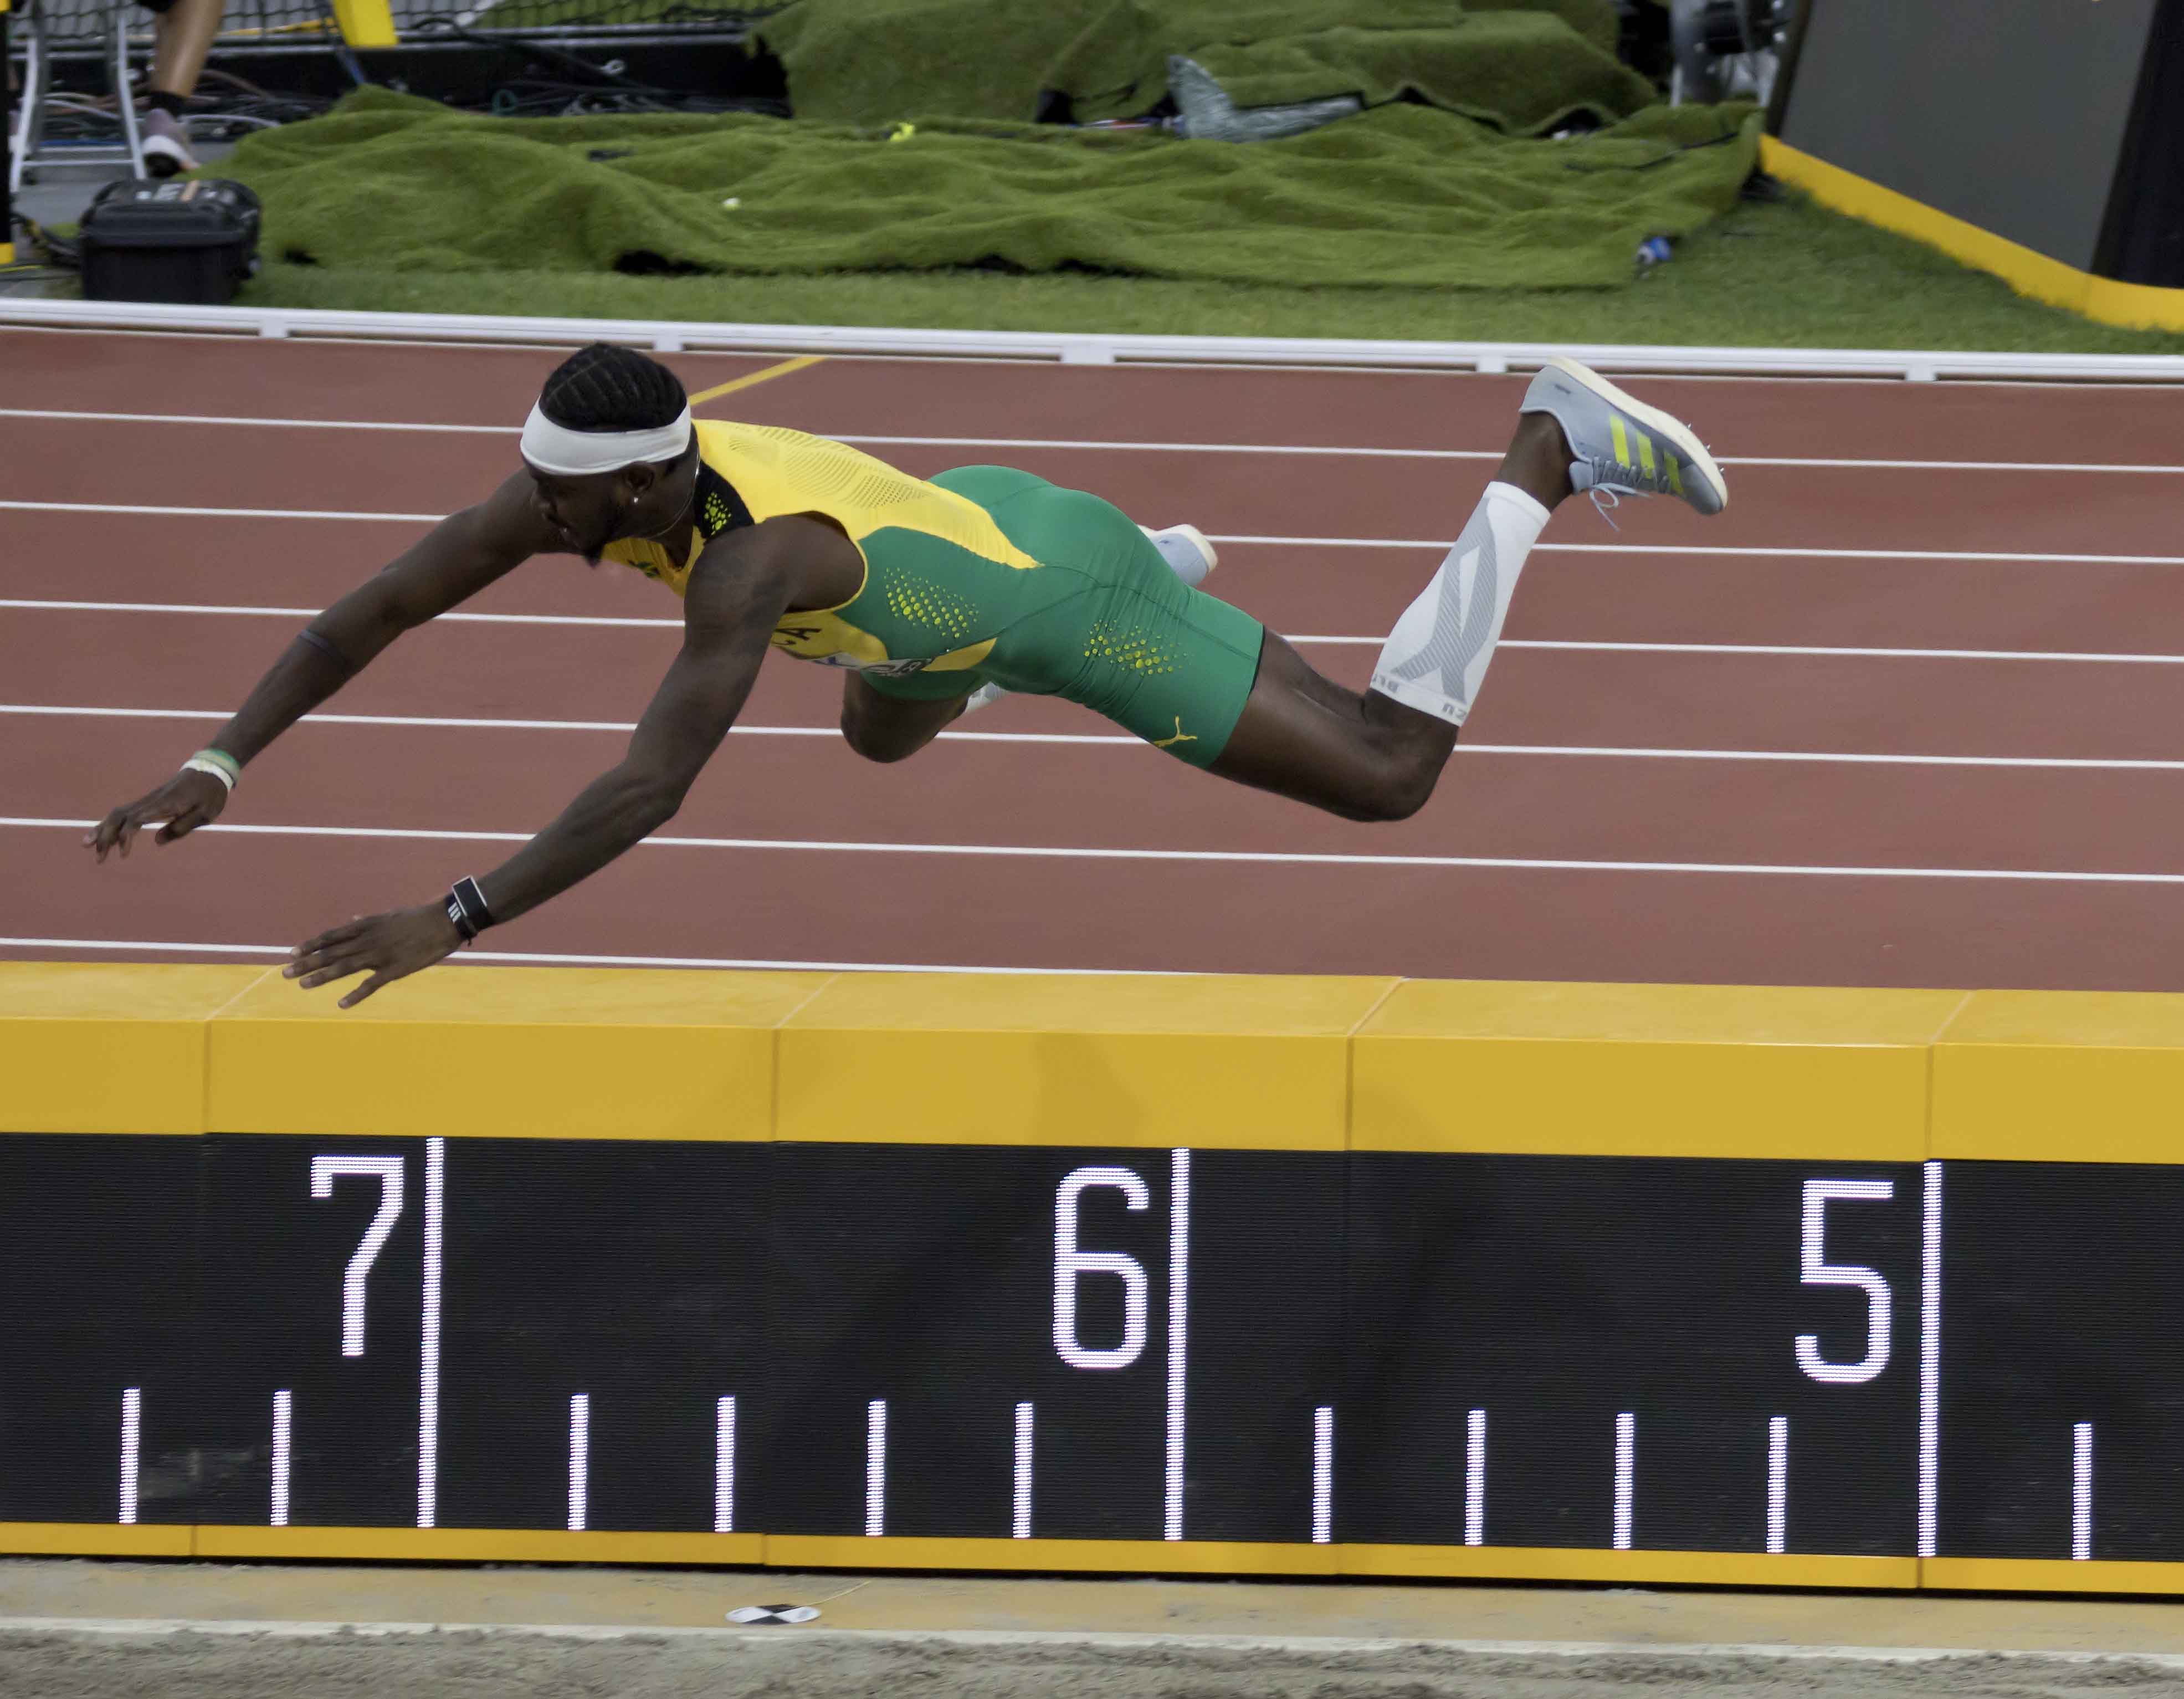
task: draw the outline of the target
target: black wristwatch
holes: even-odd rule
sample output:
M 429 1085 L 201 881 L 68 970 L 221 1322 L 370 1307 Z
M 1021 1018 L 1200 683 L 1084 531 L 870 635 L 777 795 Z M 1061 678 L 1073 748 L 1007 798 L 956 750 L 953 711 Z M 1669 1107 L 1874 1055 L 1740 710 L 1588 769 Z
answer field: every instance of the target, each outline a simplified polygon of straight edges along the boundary
M 474 942 L 481 932 L 495 922 L 475 877 L 465 877 L 455 882 L 446 900 L 446 914 L 465 944 Z

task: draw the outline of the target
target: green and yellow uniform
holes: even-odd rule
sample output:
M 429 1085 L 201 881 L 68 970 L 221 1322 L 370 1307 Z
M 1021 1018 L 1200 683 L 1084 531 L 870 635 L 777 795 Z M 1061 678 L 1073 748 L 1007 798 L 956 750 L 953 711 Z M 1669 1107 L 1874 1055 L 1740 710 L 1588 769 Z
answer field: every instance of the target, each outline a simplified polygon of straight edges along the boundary
M 773 631 L 774 646 L 800 659 L 858 671 L 883 694 L 934 700 L 967 694 L 985 682 L 1079 703 L 1190 762 L 1208 766 L 1223 750 L 1254 682 L 1264 628 L 1248 615 L 1179 582 L 1134 521 L 1103 499 L 1004 467 L 972 465 L 921 481 L 845 445 L 783 428 L 699 421 L 699 524 L 681 554 L 649 539 L 617 540 L 604 554 L 682 592 L 704 544 L 727 530 L 787 514 L 818 514 L 838 526 L 863 554 L 866 575 L 858 593 L 837 607 L 788 613 Z

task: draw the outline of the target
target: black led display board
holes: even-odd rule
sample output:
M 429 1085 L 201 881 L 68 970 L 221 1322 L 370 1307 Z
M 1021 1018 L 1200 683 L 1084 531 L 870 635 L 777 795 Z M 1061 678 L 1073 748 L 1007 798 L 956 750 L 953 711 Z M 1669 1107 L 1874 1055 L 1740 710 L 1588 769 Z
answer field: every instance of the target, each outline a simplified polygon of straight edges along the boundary
M 1242 1542 L 2184 1560 L 2184 1362 L 2170 1345 L 2184 1320 L 2184 1171 L 2112 1165 L 1908 1163 L 847 1144 L 8 1134 L 0 1144 L 0 1523 L 118 1523 Z

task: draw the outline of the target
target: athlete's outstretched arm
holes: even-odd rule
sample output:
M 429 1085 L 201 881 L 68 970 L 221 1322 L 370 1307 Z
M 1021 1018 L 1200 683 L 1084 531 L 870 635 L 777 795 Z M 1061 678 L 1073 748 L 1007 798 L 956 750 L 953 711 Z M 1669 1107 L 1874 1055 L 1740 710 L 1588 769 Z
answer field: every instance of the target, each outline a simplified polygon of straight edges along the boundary
M 635 731 L 624 760 L 588 786 L 563 813 L 507 861 L 478 879 L 493 924 L 514 918 L 564 891 L 632 848 L 672 818 L 700 771 L 726 737 L 753 687 L 774 627 L 790 604 L 802 527 L 816 522 L 790 517 L 719 539 L 707 548 L 687 581 L 684 643 Z M 415 908 L 364 918 L 323 933 L 299 948 L 283 972 L 308 989 L 365 971 L 371 976 L 340 1000 L 348 1008 L 389 983 L 443 959 L 464 941 L 443 898 Z
M 297 721 L 326 700 L 398 637 L 465 600 L 534 554 L 560 547 L 535 510 L 532 480 L 518 473 L 482 504 L 447 517 L 401 556 L 310 621 L 212 741 L 212 747 L 245 766 Z M 126 857 L 140 828 L 153 821 L 164 822 L 154 841 L 167 844 L 219 817 L 228 798 L 228 788 L 210 773 L 187 768 L 142 798 L 112 811 L 85 839 L 102 863 L 114 849 Z

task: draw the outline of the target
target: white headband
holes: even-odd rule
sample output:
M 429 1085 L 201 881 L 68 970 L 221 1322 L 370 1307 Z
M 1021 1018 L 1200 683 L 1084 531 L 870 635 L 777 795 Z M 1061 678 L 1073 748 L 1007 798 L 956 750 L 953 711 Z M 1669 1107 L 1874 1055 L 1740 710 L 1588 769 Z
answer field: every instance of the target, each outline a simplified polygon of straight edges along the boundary
M 619 471 L 633 464 L 676 459 L 689 446 L 694 427 L 687 404 L 675 421 L 662 427 L 623 432 L 579 432 L 554 423 L 535 404 L 521 431 L 521 448 L 525 460 L 543 471 L 560 476 L 580 476 Z

